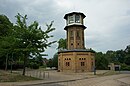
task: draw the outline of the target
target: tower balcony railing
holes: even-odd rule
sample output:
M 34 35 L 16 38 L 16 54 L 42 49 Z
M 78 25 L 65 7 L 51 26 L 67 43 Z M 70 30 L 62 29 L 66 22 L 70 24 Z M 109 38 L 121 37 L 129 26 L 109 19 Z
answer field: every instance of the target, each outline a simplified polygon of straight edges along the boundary
M 61 48 L 57 50 L 59 51 L 57 52 L 72 52 L 70 51 L 78 52 L 76 51 L 80 52 L 78 51 L 87 52 L 89 51 L 90 53 L 90 51 L 93 52 L 96 52 L 90 48 L 84 49 L 72 49 L 70 50 Z

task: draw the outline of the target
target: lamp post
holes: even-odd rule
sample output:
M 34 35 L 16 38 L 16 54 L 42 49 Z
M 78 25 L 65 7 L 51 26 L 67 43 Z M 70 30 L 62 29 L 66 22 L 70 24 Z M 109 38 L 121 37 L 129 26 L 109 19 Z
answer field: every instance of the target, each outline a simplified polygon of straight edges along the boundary
M 94 66 L 94 75 L 96 75 L 96 66 Z

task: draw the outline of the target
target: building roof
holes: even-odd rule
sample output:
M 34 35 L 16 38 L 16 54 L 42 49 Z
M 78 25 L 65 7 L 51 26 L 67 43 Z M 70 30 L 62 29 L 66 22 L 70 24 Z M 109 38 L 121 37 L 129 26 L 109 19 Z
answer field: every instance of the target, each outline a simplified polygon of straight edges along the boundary
M 73 25 L 69 25 L 64 28 L 64 30 L 67 30 L 68 27 L 79 26 L 84 28 L 82 29 L 84 29 L 88 28 L 83 25 L 71 24 Z
M 61 53 L 65 52 L 63 53 L 68 52 L 90 52 L 95 53 L 95 51 L 91 49 L 74 49 L 72 50 L 62 49 L 57 51 L 59 52 L 57 53 Z
M 70 13 L 65 14 L 64 19 L 67 19 L 67 16 L 70 15 L 75 14 L 79 14 L 83 16 L 84 19 L 86 17 L 83 13 L 79 12 L 72 12 Z

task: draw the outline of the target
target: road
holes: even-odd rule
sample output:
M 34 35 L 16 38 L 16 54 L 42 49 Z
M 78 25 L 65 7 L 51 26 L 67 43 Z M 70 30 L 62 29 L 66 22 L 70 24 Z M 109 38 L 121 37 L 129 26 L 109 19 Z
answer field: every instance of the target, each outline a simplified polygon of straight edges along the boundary
M 46 83 L 43 83 L 35 85 L 25 85 L 28 86 L 130 86 L 130 74 L 120 74 L 116 75 L 106 76 L 101 77 L 91 78 L 79 80 L 68 81 L 62 82 L 48 83 L 44 84 Z

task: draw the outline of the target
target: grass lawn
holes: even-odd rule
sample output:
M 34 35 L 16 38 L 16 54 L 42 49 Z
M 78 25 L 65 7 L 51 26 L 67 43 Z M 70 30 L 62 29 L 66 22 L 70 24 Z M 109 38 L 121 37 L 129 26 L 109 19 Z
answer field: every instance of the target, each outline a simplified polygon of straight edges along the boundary
M 40 79 L 32 77 L 26 76 L 21 75 L 17 73 L 11 73 L 7 71 L 1 70 L 0 71 L 0 82 L 17 82 L 21 81 L 19 82 L 23 81 L 27 81 L 36 80 L 40 80 Z

